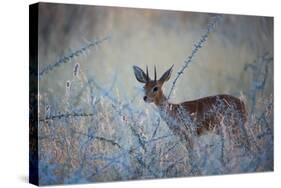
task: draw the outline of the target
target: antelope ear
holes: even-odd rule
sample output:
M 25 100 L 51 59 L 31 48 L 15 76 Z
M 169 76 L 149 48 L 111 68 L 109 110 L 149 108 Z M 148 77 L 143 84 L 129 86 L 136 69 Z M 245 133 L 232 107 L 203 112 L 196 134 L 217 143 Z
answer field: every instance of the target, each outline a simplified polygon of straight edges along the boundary
M 171 76 L 172 70 L 174 65 L 172 65 L 170 69 L 169 69 L 163 74 L 159 80 L 160 82 L 164 83 L 164 82 L 169 80 Z
M 135 76 L 138 81 L 142 83 L 146 83 L 148 82 L 148 78 L 147 76 L 142 69 L 134 65 L 133 68 Z

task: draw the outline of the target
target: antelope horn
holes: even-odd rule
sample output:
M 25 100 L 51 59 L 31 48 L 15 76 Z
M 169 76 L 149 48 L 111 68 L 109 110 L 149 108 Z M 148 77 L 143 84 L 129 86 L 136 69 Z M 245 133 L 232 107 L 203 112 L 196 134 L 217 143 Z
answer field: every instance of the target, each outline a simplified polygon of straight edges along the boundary
M 148 67 L 146 64 L 146 70 L 147 80 L 149 81 L 150 80 L 149 76 Z
M 157 79 L 156 66 L 154 64 L 154 79 L 156 82 Z

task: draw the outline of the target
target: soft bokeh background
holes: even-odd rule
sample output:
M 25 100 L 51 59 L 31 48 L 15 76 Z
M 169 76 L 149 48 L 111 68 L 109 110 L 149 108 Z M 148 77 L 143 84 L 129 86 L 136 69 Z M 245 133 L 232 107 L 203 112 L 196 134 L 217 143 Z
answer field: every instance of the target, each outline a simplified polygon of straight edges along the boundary
M 158 77 L 174 63 L 174 73 L 171 79 L 175 77 L 175 72 L 182 66 L 184 61 L 190 53 L 194 44 L 200 37 L 204 31 L 211 15 L 198 13 L 155 10 L 87 6 L 55 5 L 41 4 L 39 20 L 39 70 L 45 66 L 53 63 L 63 55 L 84 45 L 85 42 L 110 35 L 111 39 L 98 46 L 96 50 L 90 50 L 87 55 L 74 61 L 80 63 L 82 72 L 90 76 L 94 76 L 102 85 L 109 86 L 116 73 L 116 87 L 119 91 L 120 97 L 131 97 L 138 91 L 134 87 L 140 87 L 133 74 L 132 66 L 137 65 L 143 68 L 148 65 L 152 76 L 153 66 L 157 65 Z M 176 88 L 177 94 L 173 96 L 173 101 L 181 101 L 221 93 L 227 93 L 236 95 L 249 90 L 249 76 L 243 70 L 246 63 L 251 63 L 264 53 L 268 52 L 273 56 L 273 19 L 265 17 L 224 15 L 223 19 L 217 26 L 215 30 L 210 36 L 202 49 L 193 60 L 193 62 L 180 79 Z M 40 80 L 40 91 L 46 91 L 55 90 L 57 96 L 62 96 L 65 82 L 72 79 L 73 62 L 50 72 L 48 76 Z M 166 92 L 170 87 L 170 82 L 165 85 Z
M 175 135 L 172 135 L 153 104 L 143 103 L 142 84 L 137 82 L 133 74 L 132 66 L 137 65 L 143 68 L 148 65 L 151 76 L 155 64 L 158 71 L 158 77 L 174 63 L 174 71 L 171 80 L 164 85 L 164 91 L 167 95 L 177 71 L 181 68 L 185 60 L 190 54 L 195 43 L 202 37 L 213 14 L 156 10 L 135 9 L 55 4 L 47 4 L 41 3 L 39 9 L 39 72 L 76 50 L 82 48 L 90 42 L 109 36 L 109 39 L 87 50 L 82 54 L 56 66 L 41 76 L 39 80 L 39 172 L 41 185 L 51 184 L 76 183 L 187 176 L 196 175 L 192 168 L 193 163 L 198 165 L 201 175 L 265 171 L 273 171 L 273 122 L 272 118 L 273 92 L 273 19 L 268 17 L 225 15 L 210 34 L 207 41 L 194 57 L 192 62 L 177 82 L 171 101 L 179 102 L 222 93 L 230 94 L 245 100 L 249 114 L 249 130 L 256 144 L 261 148 L 253 153 L 247 153 L 234 149 L 213 133 L 197 140 L 196 161 L 190 161 L 186 150 Z M 226 153 L 226 157 L 222 159 L 221 152 Z

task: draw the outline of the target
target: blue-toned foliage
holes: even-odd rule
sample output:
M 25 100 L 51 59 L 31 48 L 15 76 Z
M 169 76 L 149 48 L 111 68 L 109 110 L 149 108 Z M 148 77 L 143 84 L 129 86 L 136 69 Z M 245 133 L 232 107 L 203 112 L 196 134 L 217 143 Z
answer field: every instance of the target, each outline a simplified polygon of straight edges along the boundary
M 88 48 L 98 45 L 108 37 L 88 44 L 84 47 L 62 57 L 58 61 L 43 68 L 39 71 L 40 81 L 47 78 L 55 67 L 61 66 L 60 71 L 70 70 L 69 76 L 57 81 L 60 89 L 65 92 L 63 97 L 57 95 L 56 91 L 39 91 L 39 123 L 38 127 L 39 161 L 39 181 L 41 185 L 54 184 L 65 184 L 125 180 L 176 177 L 199 175 L 208 175 L 265 171 L 273 171 L 273 104 L 272 87 L 273 59 L 271 54 L 267 53 L 257 58 L 255 62 L 247 64 L 240 72 L 250 77 L 249 81 L 250 89 L 242 92 L 240 97 L 247 105 L 248 117 L 247 124 L 241 126 L 239 114 L 235 114 L 232 107 L 226 108 L 223 103 L 217 102 L 215 110 L 224 118 L 220 125 L 222 134 L 218 135 L 212 132 L 197 138 L 192 130 L 192 126 L 196 126 L 196 122 L 192 122 L 189 117 L 182 117 L 183 121 L 191 127 L 190 135 L 195 141 L 193 149 L 185 148 L 186 144 L 170 131 L 166 124 L 161 118 L 158 110 L 151 104 L 146 106 L 142 105 L 141 94 L 120 97 L 119 90 L 126 91 L 126 87 L 120 87 L 118 74 L 123 74 L 115 71 L 107 77 L 111 84 L 105 84 L 104 80 L 99 80 L 95 74 L 87 74 L 86 62 L 81 63 L 73 58 L 78 57 Z M 210 33 L 221 19 L 221 15 L 213 16 L 205 32 L 194 46 L 190 55 L 185 61 L 175 78 L 168 96 L 178 94 L 174 90 L 177 81 L 206 41 Z M 63 69 L 67 62 L 71 69 Z M 239 132 L 237 138 L 232 132 Z M 126 85 L 127 80 L 121 80 Z M 233 126 L 233 122 L 239 123 Z M 237 130 L 232 130 L 235 126 Z

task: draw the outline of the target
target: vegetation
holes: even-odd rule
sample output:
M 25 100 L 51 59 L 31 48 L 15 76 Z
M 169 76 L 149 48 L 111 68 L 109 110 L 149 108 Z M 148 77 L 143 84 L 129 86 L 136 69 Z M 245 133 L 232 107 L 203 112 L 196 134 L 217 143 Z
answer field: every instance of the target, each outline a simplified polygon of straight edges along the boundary
M 246 103 L 248 114 L 248 123 L 243 127 L 250 144 L 246 148 L 244 144 L 237 144 L 238 140 L 233 135 L 228 125 L 235 117 L 229 116 L 232 109 L 219 113 L 226 118 L 221 123 L 223 135 L 218 135 L 211 133 L 195 138 L 195 146 L 192 150 L 188 150 L 179 138 L 170 131 L 153 104 L 144 105 L 138 88 L 136 93 L 124 97 L 122 91 L 128 88 L 120 86 L 119 72 L 111 72 L 105 85 L 103 80 L 99 80 L 100 76 L 88 73 L 82 62 L 87 65 L 93 62 L 80 59 L 91 54 L 101 52 L 100 48 L 106 48 L 111 45 L 111 37 L 106 37 L 99 40 L 95 40 L 61 57 L 53 64 L 39 67 L 40 84 L 51 82 L 52 76 L 57 74 L 72 75 L 60 77 L 58 88 L 61 92 L 44 88 L 39 90 L 39 123 L 38 127 L 39 161 L 39 181 L 40 185 L 97 182 L 157 178 L 177 177 L 199 175 L 211 175 L 268 171 L 273 170 L 273 87 L 272 83 L 273 65 L 273 58 L 271 53 L 262 53 L 254 62 L 246 63 L 242 69 L 236 71 L 243 75 L 247 75 L 249 89 L 244 91 L 239 90 L 239 97 Z M 181 92 L 181 85 L 175 86 L 189 63 L 194 60 L 195 54 L 199 52 L 203 44 L 207 43 L 207 39 L 213 29 L 214 25 L 210 24 L 206 26 L 208 32 L 201 35 L 191 54 L 185 62 L 172 83 L 169 97 L 176 97 Z M 210 23 L 217 23 L 223 16 L 219 15 L 211 19 Z M 134 81 L 133 71 L 129 73 Z M 234 79 L 226 82 L 236 82 Z M 63 92 L 63 96 L 58 95 Z

